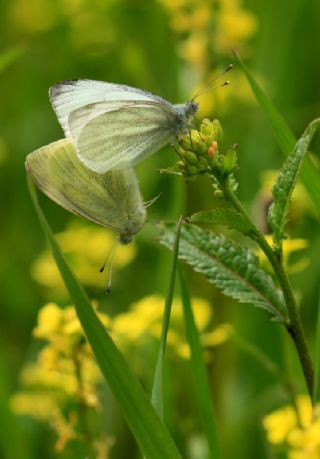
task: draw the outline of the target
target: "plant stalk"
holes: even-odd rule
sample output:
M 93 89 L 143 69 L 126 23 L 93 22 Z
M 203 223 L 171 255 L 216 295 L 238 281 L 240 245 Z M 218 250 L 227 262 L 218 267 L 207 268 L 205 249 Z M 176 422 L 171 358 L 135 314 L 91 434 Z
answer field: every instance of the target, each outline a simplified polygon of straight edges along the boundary
M 246 211 L 230 186 L 229 177 L 225 181 L 220 182 L 223 189 L 226 200 L 230 202 L 238 212 L 245 216 L 255 229 L 254 238 L 255 240 L 267 257 L 273 269 L 283 293 L 287 308 L 289 319 L 285 326 L 292 338 L 297 351 L 310 397 L 313 398 L 314 376 L 314 371 L 301 319 L 296 301 L 287 275 L 282 264 L 278 259 L 274 252 L 260 231 L 252 222 Z

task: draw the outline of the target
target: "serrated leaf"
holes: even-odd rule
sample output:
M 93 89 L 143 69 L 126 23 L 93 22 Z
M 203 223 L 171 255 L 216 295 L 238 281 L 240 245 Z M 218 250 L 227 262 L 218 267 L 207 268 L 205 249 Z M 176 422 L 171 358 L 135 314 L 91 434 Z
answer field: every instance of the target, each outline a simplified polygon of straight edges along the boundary
M 242 233 L 246 235 L 255 232 L 255 229 L 251 222 L 242 215 L 232 209 L 217 208 L 212 210 L 207 211 L 203 211 L 193 214 L 188 220 L 193 223 L 215 224 L 220 225 L 227 226 L 228 228 L 235 229 Z
M 285 157 L 292 151 L 297 140 L 282 116 L 268 98 L 243 62 L 238 54 L 234 52 L 235 57 L 243 71 L 260 106 L 271 125 L 277 142 L 281 150 Z M 320 210 L 320 173 L 310 159 L 306 157 L 301 173 L 301 179 L 303 184 L 315 206 L 316 209 Z
M 291 197 L 306 154 L 316 131 L 320 124 L 320 119 L 316 119 L 310 123 L 301 137 L 296 144 L 294 149 L 285 162 L 274 184 L 272 192 L 274 201 L 270 207 L 268 217 L 269 224 L 273 231 L 274 250 L 281 251 L 282 241 L 285 237 L 284 230 L 287 218 Z
M 222 290 L 224 294 L 244 303 L 250 303 L 267 311 L 274 321 L 286 322 L 286 315 L 281 293 L 276 287 L 271 277 L 264 271 L 259 268 L 257 256 L 252 251 L 237 244 L 222 235 L 203 229 L 191 224 L 182 225 L 179 249 L 179 258 L 185 260 L 196 271 L 204 274 L 208 280 Z M 172 250 L 175 234 L 173 223 L 161 224 L 162 231 L 160 242 Z

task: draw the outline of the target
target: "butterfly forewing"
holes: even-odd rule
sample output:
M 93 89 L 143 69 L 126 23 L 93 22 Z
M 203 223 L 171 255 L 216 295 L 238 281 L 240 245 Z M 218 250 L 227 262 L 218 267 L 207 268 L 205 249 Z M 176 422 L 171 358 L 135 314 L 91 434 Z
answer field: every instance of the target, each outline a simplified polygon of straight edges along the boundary
M 76 142 L 79 156 L 90 169 L 100 173 L 110 170 L 130 167 L 175 139 L 175 133 L 173 129 L 175 112 L 166 107 L 165 109 L 158 104 L 149 102 L 144 104 L 132 102 L 118 110 L 109 112 L 105 111 L 92 119 L 79 129 L 83 119 L 82 114 L 86 107 L 81 108 L 72 113 L 69 118 L 69 123 L 72 136 L 78 135 Z M 96 104 L 96 110 L 98 110 L 101 104 Z
M 90 220 L 103 226 L 113 229 L 119 233 L 134 234 L 139 231 L 145 222 L 146 215 L 134 170 L 130 169 L 108 172 L 104 174 L 96 174 L 83 165 L 77 156 L 76 149 L 71 139 L 62 139 L 38 150 L 28 156 L 26 162 L 26 168 L 39 188 L 49 197 L 67 210 Z
M 170 104 L 160 97 L 139 89 L 123 85 L 91 80 L 79 80 L 67 80 L 59 83 L 51 87 L 49 91 L 50 99 L 59 121 L 67 137 L 70 136 L 68 121 L 69 114 L 75 110 L 85 105 L 100 102 L 109 102 L 115 101 L 119 102 L 126 101 L 157 101 L 163 104 Z

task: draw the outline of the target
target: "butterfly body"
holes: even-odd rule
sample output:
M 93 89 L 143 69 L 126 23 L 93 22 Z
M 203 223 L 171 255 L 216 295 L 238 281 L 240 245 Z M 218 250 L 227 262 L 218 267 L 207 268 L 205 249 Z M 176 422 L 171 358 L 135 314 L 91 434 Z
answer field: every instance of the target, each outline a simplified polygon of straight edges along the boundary
M 198 108 L 198 104 L 192 100 L 182 104 L 173 104 L 160 97 L 149 92 L 123 85 L 90 80 L 67 80 L 53 86 L 49 91 L 51 102 L 66 136 L 74 140 L 80 160 L 93 171 L 103 173 L 109 170 L 123 169 L 132 166 L 169 143 L 175 143 L 187 131 L 191 120 Z

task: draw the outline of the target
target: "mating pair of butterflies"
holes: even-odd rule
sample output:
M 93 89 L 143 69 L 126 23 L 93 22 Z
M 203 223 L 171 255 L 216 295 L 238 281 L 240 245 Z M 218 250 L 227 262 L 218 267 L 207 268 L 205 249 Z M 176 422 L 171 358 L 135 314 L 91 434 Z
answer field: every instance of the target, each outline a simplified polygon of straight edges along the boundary
M 193 99 L 183 104 L 173 104 L 160 97 L 139 89 L 123 85 L 89 80 L 71 80 L 55 84 L 49 91 L 50 99 L 66 138 L 39 149 L 27 156 L 26 168 L 36 184 L 47 196 L 72 213 L 82 216 L 98 224 L 118 232 L 120 243 L 127 244 L 146 222 L 146 212 L 133 166 L 148 156 L 167 144 L 176 142 L 187 130 L 191 119 L 199 106 Z

